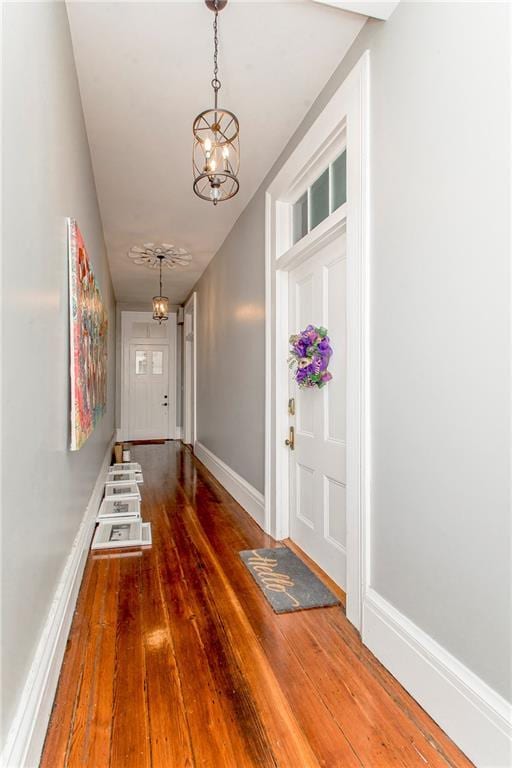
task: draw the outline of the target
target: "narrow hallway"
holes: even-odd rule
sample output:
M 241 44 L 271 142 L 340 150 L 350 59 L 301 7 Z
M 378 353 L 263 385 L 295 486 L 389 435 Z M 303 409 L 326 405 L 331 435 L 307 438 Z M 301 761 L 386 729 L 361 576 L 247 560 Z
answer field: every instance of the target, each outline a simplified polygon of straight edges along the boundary
M 141 552 L 90 553 L 70 635 L 41 765 L 45 768 L 88 766 L 92 768 L 177 768 L 181 766 L 243 767 L 378 766 L 431 766 L 461 768 L 472 764 L 366 649 L 338 606 L 276 616 L 237 555 L 243 549 L 275 545 L 179 441 L 135 447 L 133 458 L 144 466 L 143 517 L 152 522 L 153 546 Z

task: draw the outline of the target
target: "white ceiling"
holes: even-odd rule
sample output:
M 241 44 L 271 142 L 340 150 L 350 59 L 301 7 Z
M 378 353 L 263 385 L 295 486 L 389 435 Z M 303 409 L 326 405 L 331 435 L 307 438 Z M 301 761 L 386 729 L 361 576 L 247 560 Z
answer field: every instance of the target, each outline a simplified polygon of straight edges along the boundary
M 202 2 L 68 2 L 68 12 L 97 189 L 117 301 L 149 301 L 158 287 L 156 272 L 133 264 L 126 254 L 130 247 L 148 242 L 172 243 L 193 253 L 192 265 L 164 272 L 164 291 L 175 304 L 184 300 L 365 22 L 365 17 L 309 2 L 231 2 L 220 15 L 220 104 L 236 113 L 240 121 L 241 149 L 240 194 L 215 207 L 193 195 L 191 162 L 192 144 L 191 124 L 197 113 L 211 106 L 212 32 L 213 15 Z

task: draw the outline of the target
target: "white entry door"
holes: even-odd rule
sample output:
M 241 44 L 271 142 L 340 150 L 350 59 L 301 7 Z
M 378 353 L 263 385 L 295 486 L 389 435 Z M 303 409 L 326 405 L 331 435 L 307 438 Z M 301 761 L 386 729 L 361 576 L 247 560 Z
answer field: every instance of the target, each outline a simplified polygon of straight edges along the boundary
M 128 421 L 129 434 L 127 439 L 154 439 L 169 438 L 169 373 L 168 346 L 134 344 L 130 344 L 129 367 Z
M 289 388 L 290 403 L 289 424 L 295 431 L 295 447 L 290 453 L 290 537 L 343 589 L 346 584 L 346 345 L 346 264 L 345 235 L 337 238 L 289 273 L 289 335 L 300 332 L 310 325 L 327 327 L 333 352 L 328 369 L 334 378 L 321 389 L 300 389 L 291 374 Z

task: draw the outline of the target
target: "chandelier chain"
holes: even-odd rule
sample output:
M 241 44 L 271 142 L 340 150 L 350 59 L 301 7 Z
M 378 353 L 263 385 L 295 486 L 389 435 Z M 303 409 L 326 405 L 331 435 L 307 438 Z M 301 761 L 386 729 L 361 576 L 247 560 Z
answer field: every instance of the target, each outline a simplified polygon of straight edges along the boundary
M 213 59 L 214 63 L 212 85 L 215 95 L 215 106 L 217 106 L 217 102 L 218 92 L 221 86 L 220 80 L 218 78 L 218 8 L 218 0 L 214 0 L 215 9 L 215 13 L 213 25 L 214 35 L 214 55 Z
M 216 7 L 214 19 L 214 81 L 217 81 L 218 69 L 218 16 L 217 1 L 214 6 Z

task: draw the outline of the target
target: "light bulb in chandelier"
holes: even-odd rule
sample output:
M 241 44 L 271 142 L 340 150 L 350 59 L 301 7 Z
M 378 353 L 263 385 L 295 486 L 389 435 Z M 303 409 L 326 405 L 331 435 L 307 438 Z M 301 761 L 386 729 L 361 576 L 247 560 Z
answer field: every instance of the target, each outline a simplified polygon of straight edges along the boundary
M 202 199 L 211 201 L 215 205 L 236 195 L 239 190 L 239 123 L 235 114 L 218 106 L 218 95 L 221 85 L 218 75 L 218 13 L 227 5 L 227 0 L 205 0 L 207 7 L 214 12 L 214 66 L 211 84 L 214 92 L 214 108 L 201 112 L 194 121 L 193 126 L 194 141 L 193 156 L 194 192 Z
M 218 205 L 217 204 L 221 198 L 221 191 L 220 182 L 217 180 L 212 180 L 210 190 L 210 199 L 212 200 L 214 205 Z

